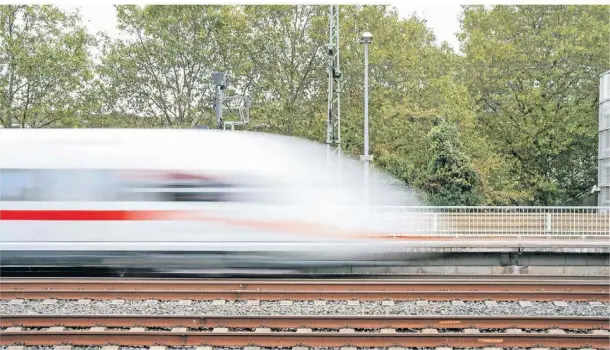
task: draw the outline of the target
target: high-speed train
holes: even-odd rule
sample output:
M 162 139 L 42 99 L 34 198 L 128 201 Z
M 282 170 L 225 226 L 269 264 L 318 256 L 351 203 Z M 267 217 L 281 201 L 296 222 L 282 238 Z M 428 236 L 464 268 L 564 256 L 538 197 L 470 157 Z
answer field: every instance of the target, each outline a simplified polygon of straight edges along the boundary
M 354 265 L 359 262 L 386 259 L 401 253 L 387 235 L 392 229 L 376 218 L 375 205 L 401 205 L 410 200 L 407 193 L 384 182 L 388 177 L 378 172 L 371 173 L 368 197 L 363 195 L 363 168 L 358 161 L 348 158 L 328 160 L 325 146 L 310 141 L 261 133 L 210 130 L 64 129 L 0 129 L 0 265 L 5 266 L 101 266 L 113 268 L 143 267 L 154 269 L 298 268 L 302 267 Z

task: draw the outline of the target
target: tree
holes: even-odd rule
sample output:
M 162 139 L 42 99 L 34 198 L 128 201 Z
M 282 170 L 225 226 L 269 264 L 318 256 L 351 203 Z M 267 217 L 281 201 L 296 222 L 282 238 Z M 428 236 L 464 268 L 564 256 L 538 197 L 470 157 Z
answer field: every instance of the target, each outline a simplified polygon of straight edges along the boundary
M 475 123 L 474 104 L 464 83 L 460 81 L 463 58 L 457 55 L 445 44 L 437 47 L 434 35 L 423 19 L 413 16 L 402 20 L 390 6 L 341 6 L 342 16 L 341 53 L 344 78 L 342 98 L 342 127 L 343 143 L 346 153 L 356 156 L 362 154 L 363 144 L 363 45 L 359 42 L 361 33 L 369 30 L 375 35 L 369 51 L 369 91 L 370 145 L 377 166 L 389 172 L 411 186 L 417 186 L 428 160 L 428 143 L 426 135 L 434 125 L 435 116 L 441 114 L 451 121 L 459 124 L 464 131 L 465 153 L 478 152 L 482 148 L 469 146 L 479 143 L 481 136 L 474 131 Z M 487 154 L 478 154 L 480 159 L 485 159 Z
M 591 188 L 596 179 L 596 147 L 598 91 L 598 75 L 607 69 L 610 46 L 609 6 L 557 6 L 494 6 L 488 9 L 481 6 L 468 6 L 464 8 L 460 38 L 467 65 L 465 79 L 478 108 L 477 114 L 479 131 L 488 136 L 488 146 L 504 160 L 490 178 L 494 179 L 496 187 L 510 186 L 514 189 L 512 201 L 520 204 L 551 205 L 569 204 L 572 199 Z
M 214 87 L 210 74 L 215 71 L 223 71 L 232 77 L 228 95 L 244 86 L 237 62 L 248 62 L 247 57 L 239 49 L 240 43 L 245 43 L 242 30 L 247 31 L 245 27 L 240 25 L 243 13 L 239 7 L 225 6 L 129 6 L 117 6 L 118 27 L 127 38 L 114 41 L 105 40 L 103 51 L 104 55 L 99 71 L 107 102 L 104 111 L 131 114 L 162 119 L 164 125 L 179 127 L 192 127 L 201 123 L 212 124 Z
M 442 120 L 438 125 L 433 127 L 427 136 L 430 154 L 425 176 L 421 180 L 421 186 L 427 193 L 429 202 L 435 205 L 447 206 L 466 205 L 477 205 L 481 203 L 481 198 L 479 194 L 480 178 L 469 158 L 462 150 L 462 144 L 459 139 L 458 130 L 455 124 Z
M 375 157 L 374 166 L 386 170 L 410 186 L 429 193 L 431 202 L 439 204 L 539 205 L 571 204 L 595 182 L 598 73 L 607 70 L 610 49 L 609 6 L 464 6 L 460 37 L 463 54 L 457 54 L 445 43 L 438 45 L 425 20 L 417 17 L 401 18 L 391 6 L 341 6 L 341 129 L 343 154 L 359 156 L 363 148 L 363 49 L 359 35 L 368 30 L 375 36 L 370 48 L 369 85 L 370 148 Z M 221 71 L 230 75 L 226 96 L 249 97 L 251 122 L 248 128 L 324 141 L 327 112 L 327 80 L 328 6 L 116 6 L 121 37 L 113 41 L 101 34 L 96 42 L 83 30 L 77 13 L 64 13 L 51 6 L 0 6 L 0 113 L 0 124 L 39 127 L 187 127 L 215 124 L 213 71 Z M 97 43 L 101 59 L 92 78 L 92 61 L 86 49 Z M 445 119 L 438 124 L 439 114 Z
M 265 6 L 245 6 L 247 22 L 252 34 L 250 55 L 256 75 L 252 83 L 251 94 L 252 102 L 256 107 L 254 111 L 254 124 L 268 124 L 267 131 L 322 140 L 325 105 L 327 80 L 326 75 L 328 31 L 328 6 L 303 6 L 299 5 Z
M 1 5 L 0 10 L 0 126 L 9 127 L 15 124 L 21 127 L 34 127 L 61 126 L 73 123 L 83 102 L 81 96 L 91 78 L 91 63 L 87 52 L 88 46 L 94 42 L 81 25 L 78 13 L 65 13 L 53 6 Z

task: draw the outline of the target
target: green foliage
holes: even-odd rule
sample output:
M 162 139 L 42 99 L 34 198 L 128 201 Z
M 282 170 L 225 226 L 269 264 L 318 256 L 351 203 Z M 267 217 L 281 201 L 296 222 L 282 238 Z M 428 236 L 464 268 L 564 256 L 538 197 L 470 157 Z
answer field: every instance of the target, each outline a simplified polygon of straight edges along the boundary
M 325 66 L 327 62 L 325 45 L 328 40 L 327 35 L 328 30 L 327 7 L 315 6 L 244 6 L 245 17 L 249 33 L 250 47 L 249 54 L 250 68 L 249 93 L 254 107 L 252 125 L 266 125 L 263 131 L 306 137 L 323 141 L 322 133 L 324 129 L 322 114 L 325 110 L 327 77 Z
M 363 48 L 359 36 L 366 30 L 374 34 L 369 57 L 369 93 L 370 145 L 376 167 L 386 170 L 405 183 L 424 193 L 430 203 L 442 205 L 533 205 L 576 204 L 595 181 L 598 87 L 598 74 L 608 69 L 610 46 L 609 6 L 465 6 L 461 18 L 461 54 L 457 54 L 445 43 L 438 46 L 424 19 L 413 16 L 401 19 L 391 6 L 341 6 L 340 27 L 342 148 L 346 155 L 357 156 L 363 152 Z M 324 142 L 327 113 L 328 6 L 297 5 L 250 6 L 116 6 L 120 36 L 112 40 L 101 32 L 95 39 L 85 33 L 77 13 L 64 13 L 51 6 L 0 6 L 0 31 L 0 125 L 15 123 L 35 127 L 159 127 L 182 128 L 215 124 L 212 73 L 220 70 L 230 75 L 227 97 L 249 97 L 251 121 L 247 129 L 304 137 Z M 236 119 L 236 112 L 226 111 L 226 120 Z M 89 51 L 98 53 L 95 66 Z M 437 115 L 445 118 L 439 125 Z M 234 99 L 234 105 L 245 101 Z
M 75 123 L 84 102 L 81 96 L 92 76 L 90 59 L 87 50 L 93 40 L 84 29 L 77 14 L 63 12 L 52 6 L 1 5 L 0 10 L 0 126 L 9 127 L 15 124 L 21 127 L 42 127 L 71 125 Z
M 342 98 L 342 130 L 343 142 L 346 152 L 355 156 L 362 153 L 363 145 L 363 48 L 359 41 L 362 32 L 371 31 L 374 35 L 370 50 L 369 69 L 370 99 L 369 103 L 371 152 L 375 155 L 377 165 L 387 170 L 408 184 L 415 185 L 415 180 L 426 163 L 426 135 L 432 126 L 432 116 L 442 112 L 449 120 L 464 121 L 472 115 L 467 94 L 463 93 L 464 87 L 458 83 L 454 72 L 458 65 L 458 56 L 446 48 L 436 46 L 434 36 L 423 20 L 416 17 L 402 19 L 388 6 L 342 6 L 341 59 L 344 76 Z
M 105 98 L 103 112 L 116 112 L 163 119 L 164 124 L 170 126 L 192 127 L 198 124 L 212 124 L 212 113 L 214 87 L 211 77 L 212 71 L 223 70 L 234 78 L 231 82 L 232 89 L 238 89 L 241 83 L 240 64 L 247 62 L 247 57 L 238 50 L 245 42 L 238 40 L 240 27 L 243 15 L 239 8 L 227 6 L 139 6 L 117 6 L 118 25 L 126 37 L 112 41 L 106 39 L 102 47 L 104 57 L 99 69 L 102 92 Z
M 481 183 L 480 178 L 469 158 L 462 150 L 462 144 L 459 139 L 458 130 L 455 124 L 442 120 L 440 124 L 433 127 L 427 136 L 430 155 L 426 171 L 421 180 L 421 186 L 427 193 L 429 202 L 434 205 L 452 206 L 461 205 L 477 205 L 481 203 L 481 199 L 478 194 Z
M 610 14 L 608 6 L 494 6 L 490 10 L 478 5 L 464 8 L 460 38 L 467 65 L 465 79 L 478 108 L 477 114 L 479 130 L 488 136 L 489 147 L 503 157 L 503 162 L 490 177 L 495 186 L 503 187 L 512 182 L 519 193 L 512 198 L 519 203 L 555 205 L 566 204 L 593 185 L 596 177 L 596 159 L 598 75 L 608 69 L 608 55 L 610 51 L 610 28 L 608 21 Z

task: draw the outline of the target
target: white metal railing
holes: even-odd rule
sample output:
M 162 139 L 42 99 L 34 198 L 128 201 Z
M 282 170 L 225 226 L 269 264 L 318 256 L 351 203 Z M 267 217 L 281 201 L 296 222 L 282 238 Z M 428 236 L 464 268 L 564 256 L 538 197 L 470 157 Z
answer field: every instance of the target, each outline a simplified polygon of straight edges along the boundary
M 493 207 L 489 206 L 471 207 L 450 207 L 414 206 L 412 207 L 378 207 L 375 211 L 375 216 L 378 224 L 382 227 L 390 227 L 393 235 L 430 235 L 455 236 L 584 236 L 610 237 L 610 207 Z

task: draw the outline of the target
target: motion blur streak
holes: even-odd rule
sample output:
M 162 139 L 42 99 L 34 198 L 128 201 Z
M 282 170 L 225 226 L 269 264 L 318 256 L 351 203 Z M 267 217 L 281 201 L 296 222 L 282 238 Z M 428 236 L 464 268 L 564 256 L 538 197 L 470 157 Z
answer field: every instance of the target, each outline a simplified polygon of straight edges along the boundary
M 326 226 L 294 221 L 259 221 L 234 219 L 208 215 L 201 212 L 173 211 L 94 211 L 72 210 L 68 211 L 62 210 L 0 210 L 1 219 L 7 221 L 156 221 L 203 221 L 220 223 L 240 227 L 271 230 L 306 235 L 311 235 L 365 237 L 376 237 L 370 232 L 359 233 Z M 386 236 L 377 236 L 382 239 Z
M 370 178 L 370 207 L 364 201 L 362 164 L 352 159 L 343 158 L 339 169 L 334 162 L 327 162 L 325 146 L 310 141 L 268 134 L 209 130 L 33 129 L 9 129 L 0 133 L 0 161 L 0 264 L 103 265 L 149 267 L 172 264 L 181 268 L 202 268 L 210 264 L 285 267 L 320 265 L 339 265 L 364 259 L 395 258 L 402 248 L 383 239 L 393 228 L 374 221 L 377 206 L 417 205 L 412 193 L 392 185 L 392 178 L 373 169 Z

